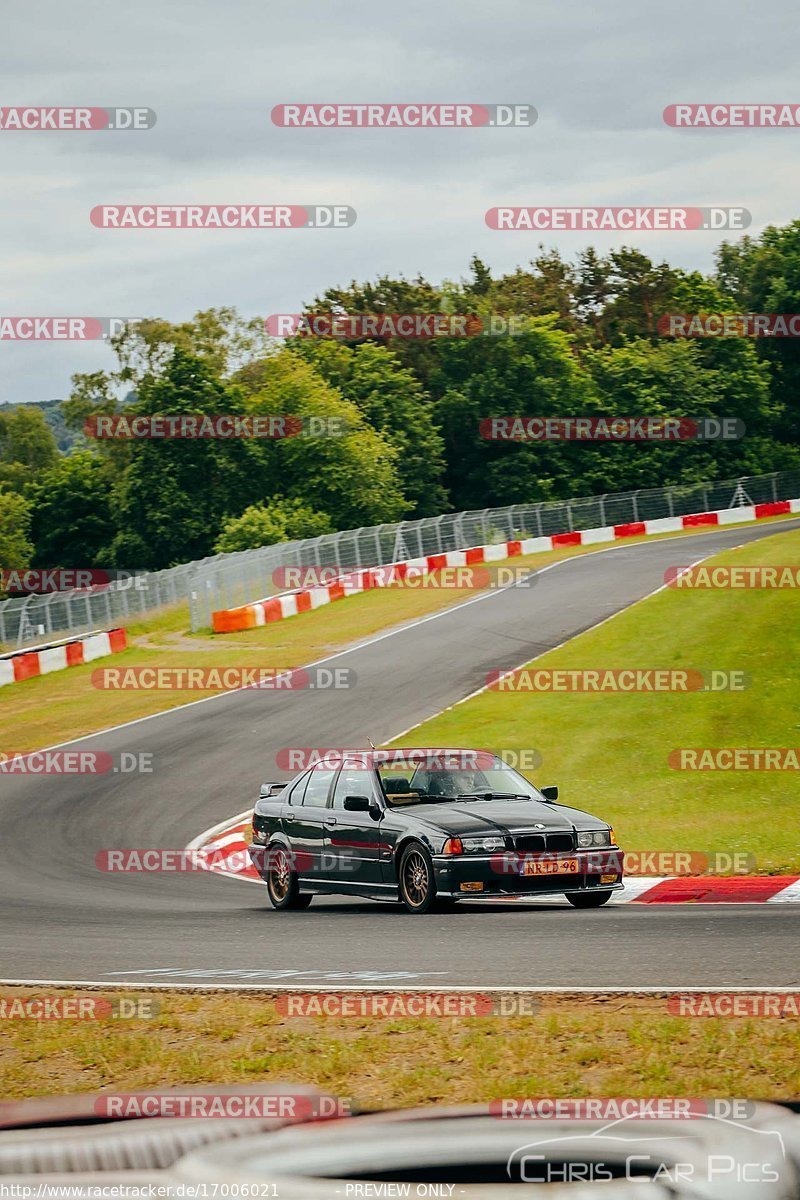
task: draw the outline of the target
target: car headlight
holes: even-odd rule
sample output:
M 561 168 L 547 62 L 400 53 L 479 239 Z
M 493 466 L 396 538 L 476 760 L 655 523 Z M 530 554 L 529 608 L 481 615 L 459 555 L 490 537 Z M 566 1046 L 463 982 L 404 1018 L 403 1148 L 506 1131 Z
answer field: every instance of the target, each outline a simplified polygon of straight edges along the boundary
M 462 838 L 462 842 L 465 852 L 489 852 L 501 850 L 505 849 L 505 839 L 500 836 L 490 836 L 488 837 Z
M 608 847 L 612 844 L 611 839 L 611 834 L 609 830 L 601 830 L 599 831 L 590 831 L 578 832 L 577 839 L 578 848 L 604 847 Z

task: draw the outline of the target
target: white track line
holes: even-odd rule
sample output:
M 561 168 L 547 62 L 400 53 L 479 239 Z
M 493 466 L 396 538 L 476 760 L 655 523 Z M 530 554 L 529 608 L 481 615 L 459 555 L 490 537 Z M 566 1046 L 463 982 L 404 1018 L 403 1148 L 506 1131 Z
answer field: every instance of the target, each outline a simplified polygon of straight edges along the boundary
M 268 981 L 262 984 L 241 983 L 237 984 L 186 984 L 182 983 L 158 984 L 134 981 L 123 983 L 112 981 L 83 980 L 57 981 L 46 979 L 0 979 L 0 986 L 54 986 L 68 988 L 82 987 L 104 989 L 206 992 L 229 991 L 254 991 L 262 993 L 284 992 L 381 993 L 392 991 L 445 994 L 456 993 L 584 994 L 643 995 L 666 995 L 699 992 L 714 994 L 764 994 L 789 995 L 800 992 L 800 983 L 788 986 L 728 986 L 693 984 L 682 985 L 607 986 L 565 985 L 557 986 L 511 985 L 388 985 L 310 985 L 272 983 Z

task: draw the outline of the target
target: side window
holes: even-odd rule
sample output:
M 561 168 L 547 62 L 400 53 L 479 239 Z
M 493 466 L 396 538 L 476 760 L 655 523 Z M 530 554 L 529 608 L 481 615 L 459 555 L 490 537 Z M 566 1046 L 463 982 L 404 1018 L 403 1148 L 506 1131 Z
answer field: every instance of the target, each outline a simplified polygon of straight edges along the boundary
M 286 802 L 295 806 L 303 804 L 303 797 L 308 779 L 308 772 L 305 772 L 295 783 L 289 790 L 286 798 Z
M 339 809 L 344 808 L 344 798 L 349 795 L 354 796 L 364 796 L 371 800 L 374 794 L 371 771 L 361 769 L 349 769 L 345 768 L 341 772 L 334 791 L 333 807 Z
M 325 806 L 331 783 L 336 771 L 327 769 L 315 769 L 310 772 L 303 801 L 303 806 Z

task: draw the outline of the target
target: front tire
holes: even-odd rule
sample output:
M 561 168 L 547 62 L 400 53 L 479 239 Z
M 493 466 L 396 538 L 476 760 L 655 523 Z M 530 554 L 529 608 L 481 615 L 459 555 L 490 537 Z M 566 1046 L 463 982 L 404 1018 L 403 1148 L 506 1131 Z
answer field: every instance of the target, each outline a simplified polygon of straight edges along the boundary
M 405 847 L 400 858 L 398 874 L 399 891 L 401 900 L 408 912 L 417 915 L 429 912 L 436 904 L 436 890 L 432 859 L 425 847 L 415 842 Z
M 291 910 L 302 910 L 308 908 L 313 897 L 311 893 L 301 893 L 298 877 L 291 867 L 290 853 L 282 846 L 270 848 L 270 859 L 267 876 L 267 887 L 269 898 L 273 908 L 280 911 Z
M 585 893 L 567 894 L 566 898 L 571 905 L 577 908 L 594 908 L 599 907 L 605 904 L 611 899 L 612 891 L 590 891 Z

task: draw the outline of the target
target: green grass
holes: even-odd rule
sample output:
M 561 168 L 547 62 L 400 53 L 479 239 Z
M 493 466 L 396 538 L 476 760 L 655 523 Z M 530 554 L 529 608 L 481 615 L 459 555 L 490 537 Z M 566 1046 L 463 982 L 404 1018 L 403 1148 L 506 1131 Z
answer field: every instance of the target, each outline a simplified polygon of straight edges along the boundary
M 508 1097 L 711 1096 L 780 1099 L 797 1095 L 800 1085 L 800 1022 L 789 1019 L 680 1018 L 667 1015 L 666 996 L 544 995 L 537 1016 L 423 1019 L 289 1018 L 276 1014 L 274 994 L 229 994 L 191 995 L 160 994 L 161 1012 L 151 1020 L 4 1021 L 0 1090 L 5 1098 L 102 1090 L 120 1092 L 194 1085 L 275 1081 L 314 1084 L 369 1108 L 431 1103 L 468 1103 Z M 42 994 L 42 990 L 2 988 L 1 997 Z
M 626 667 L 722 669 L 747 672 L 750 686 L 738 692 L 595 694 L 486 691 L 423 724 L 403 738 L 405 745 L 538 749 L 544 761 L 533 782 L 559 785 L 562 801 L 608 818 L 625 850 L 728 851 L 755 855 L 755 873 L 800 872 L 800 847 L 796 836 L 799 774 L 791 771 L 678 771 L 666 764 L 670 749 L 684 747 L 800 747 L 800 694 L 797 678 L 800 644 L 799 599 L 795 590 L 694 591 L 666 589 L 536 660 L 536 668 L 607 668 Z M 714 563 L 800 565 L 800 532 L 786 532 L 715 557 Z

